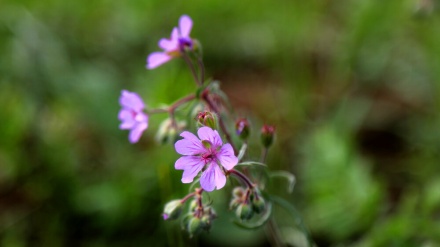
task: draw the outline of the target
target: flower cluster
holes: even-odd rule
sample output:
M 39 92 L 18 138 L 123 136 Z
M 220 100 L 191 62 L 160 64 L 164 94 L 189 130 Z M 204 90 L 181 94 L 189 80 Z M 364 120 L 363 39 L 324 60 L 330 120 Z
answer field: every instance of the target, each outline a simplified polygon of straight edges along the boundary
M 267 152 L 273 143 L 275 128 L 269 125 L 264 125 L 261 130 L 261 142 L 262 152 L 260 161 L 241 161 L 246 157 L 247 147 L 251 134 L 251 126 L 247 118 L 240 118 L 234 122 L 233 119 L 228 119 L 224 113 L 224 102 L 214 100 L 224 94 L 220 89 L 215 81 L 205 83 L 204 74 L 204 67 L 200 53 L 196 49 L 200 44 L 189 36 L 194 22 L 184 14 L 179 20 L 179 26 L 173 28 L 169 39 L 164 38 L 159 41 L 159 46 L 163 51 L 151 53 L 147 59 L 146 69 L 153 69 L 175 58 L 182 57 L 189 67 L 196 84 L 195 92 L 180 99 L 165 108 L 151 109 L 147 110 L 144 103 L 138 94 L 123 89 L 119 100 L 122 107 L 119 113 L 120 128 L 130 130 L 129 139 L 132 144 L 140 139 L 143 131 L 147 129 L 149 116 L 158 113 L 165 113 L 170 116 L 162 123 L 157 136 L 161 142 L 179 139 L 174 143 L 175 151 L 182 156 L 177 159 L 174 166 L 176 170 L 183 170 L 181 182 L 185 184 L 192 183 L 195 189 L 181 199 L 172 200 L 166 204 L 162 215 L 164 220 L 174 220 L 184 214 L 181 220 L 183 228 L 192 236 L 204 230 L 208 231 L 217 215 L 208 200 L 203 196 L 207 193 L 227 187 L 228 178 L 233 177 L 239 181 L 240 185 L 234 187 L 229 209 L 234 210 L 240 225 L 257 218 L 258 226 L 263 226 L 271 214 L 272 210 L 270 198 L 263 191 L 265 181 L 262 177 L 271 178 L 270 174 L 265 163 Z M 200 111 L 193 114 L 193 124 L 183 122 L 176 118 L 176 112 L 179 107 L 195 100 L 201 106 Z M 250 170 L 255 166 L 263 167 L 264 176 L 260 175 L 251 176 Z M 187 126 L 196 126 L 191 131 L 183 130 Z M 235 135 L 230 134 L 229 129 L 235 127 Z M 237 145 L 242 145 L 238 150 Z

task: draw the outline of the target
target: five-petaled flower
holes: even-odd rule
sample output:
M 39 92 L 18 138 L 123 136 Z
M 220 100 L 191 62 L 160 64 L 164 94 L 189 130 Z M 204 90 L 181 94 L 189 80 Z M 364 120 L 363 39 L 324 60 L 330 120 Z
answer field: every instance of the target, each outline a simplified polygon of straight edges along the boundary
M 180 140 L 175 143 L 175 148 L 178 154 L 184 155 L 176 161 L 175 168 L 179 170 L 184 170 L 182 178 L 182 183 L 191 183 L 201 170 L 200 185 L 206 191 L 212 191 L 215 189 L 221 189 L 226 184 L 226 177 L 223 169 L 230 170 L 238 163 L 238 159 L 234 154 L 232 146 L 228 143 L 223 145 L 221 138 L 218 132 L 208 127 L 201 127 L 197 133 L 199 138 L 187 131 L 182 132 L 181 135 L 184 139 Z
M 182 15 L 179 20 L 179 27 L 174 27 L 172 31 L 170 39 L 163 38 L 158 42 L 159 47 L 163 49 L 163 52 L 154 52 L 149 55 L 147 59 L 147 63 L 146 67 L 149 69 L 153 69 L 167 62 L 173 58 L 180 56 L 182 51 L 186 48 L 192 49 L 193 45 L 193 42 L 189 35 L 193 24 L 191 18 L 186 15 Z
M 119 101 L 122 107 L 119 113 L 118 117 L 122 122 L 120 125 L 120 129 L 130 129 L 129 140 L 132 143 L 136 143 L 139 139 L 143 132 L 148 126 L 148 116 L 143 111 L 144 107 L 145 109 L 144 103 L 138 94 L 124 90 L 123 89 Z

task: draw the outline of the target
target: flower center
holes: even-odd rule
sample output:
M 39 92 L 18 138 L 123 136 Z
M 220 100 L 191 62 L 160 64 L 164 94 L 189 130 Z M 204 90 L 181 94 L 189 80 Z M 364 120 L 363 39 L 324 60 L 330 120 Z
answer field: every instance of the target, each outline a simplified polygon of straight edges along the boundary
M 211 150 L 209 150 L 209 151 L 203 154 L 202 155 L 201 157 L 205 164 L 209 163 L 216 159 L 216 153 Z
M 187 38 L 179 38 L 178 40 L 180 49 L 183 50 L 186 48 L 192 49 L 193 47 L 193 43 L 191 39 Z

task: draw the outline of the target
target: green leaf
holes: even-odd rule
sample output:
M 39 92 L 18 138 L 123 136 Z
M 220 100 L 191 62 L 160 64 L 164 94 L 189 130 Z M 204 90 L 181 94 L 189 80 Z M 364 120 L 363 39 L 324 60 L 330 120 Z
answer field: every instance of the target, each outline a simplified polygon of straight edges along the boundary
M 257 166 L 261 166 L 267 168 L 267 165 L 263 163 L 254 161 L 245 161 L 247 162 L 242 162 L 237 164 L 237 166 L 252 166 L 256 165 Z
M 279 177 L 287 179 L 288 183 L 288 192 L 291 193 L 293 192 L 294 186 L 296 182 L 296 178 L 295 177 L 292 173 L 285 171 L 274 171 L 269 173 L 270 178 Z
M 256 229 L 264 225 L 269 219 L 272 214 L 272 204 L 269 200 L 266 205 L 267 205 L 267 208 L 264 213 L 260 218 L 255 221 L 251 222 L 245 222 L 237 220 L 234 220 L 233 223 L 240 227 L 244 229 Z

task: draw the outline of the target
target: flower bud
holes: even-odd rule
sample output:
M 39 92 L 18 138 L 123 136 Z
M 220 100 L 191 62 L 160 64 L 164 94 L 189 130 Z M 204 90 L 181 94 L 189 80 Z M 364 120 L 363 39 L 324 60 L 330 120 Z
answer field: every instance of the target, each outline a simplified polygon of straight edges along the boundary
M 187 228 L 191 238 L 194 235 L 199 233 L 204 228 L 204 224 L 201 220 L 200 218 L 196 217 L 192 217 L 189 221 L 188 226 L 188 230 Z
M 275 132 L 275 127 L 270 125 L 264 125 L 261 130 L 261 140 L 264 147 L 266 148 L 270 147 L 273 141 L 274 136 Z
M 183 204 L 180 199 L 176 199 L 178 200 L 173 200 L 167 203 L 164 208 L 163 216 L 164 220 L 170 220 L 177 219 L 180 215 L 182 211 L 183 205 Z
M 217 219 L 217 215 L 215 211 L 212 207 L 205 207 L 204 211 L 204 215 L 207 215 L 210 219 L 211 220 L 215 219 L 216 217 Z
M 203 111 L 205 112 L 199 112 L 196 117 L 198 125 L 201 126 L 206 126 L 212 128 L 213 130 L 217 129 L 217 120 L 218 122 L 217 116 L 216 114 L 208 111 Z
M 247 203 L 243 203 L 239 205 L 236 210 L 236 216 L 242 220 L 249 220 L 253 215 L 253 210 L 251 206 Z
M 246 118 L 242 118 L 237 121 L 235 126 L 236 128 L 236 134 L 243 140 L 247 140 L 248 137 L 250 133 L 250 125 Z
M 260 196 L 255 196 L 252 201 L 252 206 L 254 211 L 259 214 L 260 213 L 264 211 L 266 207 L 265 202 L 265 200 Z
M 209 215 L 204 215 L 201 219 L 200 218 L 201 222 L 203 230 L 209 231 L 211 227 L 211 217 Z

